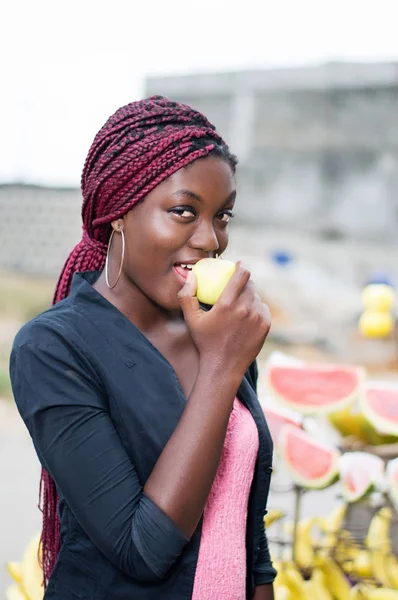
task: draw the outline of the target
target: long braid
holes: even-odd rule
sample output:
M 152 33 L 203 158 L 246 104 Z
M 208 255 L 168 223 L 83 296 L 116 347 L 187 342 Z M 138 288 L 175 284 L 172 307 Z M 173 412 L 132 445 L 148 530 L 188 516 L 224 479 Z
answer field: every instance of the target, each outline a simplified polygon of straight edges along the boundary
M 73 275 L 82 271 L 100 271 L 104 269 L 111 222 L 125 215 L 155 187 L 178 170 L 211 153 L 216 154 L 228 162 L 234 172 L 237 161 L 211 123 L 199 112 L 186 105 L 174 102 L 160 96 L 154 96 L 145 100 L 124 105 L 112 115 L 97 134 L 89 151 L 82 172 L 81 185 L 83 200 L 82 210 L 83 230 L 82 239 L 71 252 L 61 272 L 54 294 L 53 303 L 63 300 L 69 294 Z M 39 505 L 43 514 L 43 524 L 41 540 L 42 552 L 41 561 L 46 585 L 54 567 L 60 546 L 60 524 L 58 514 L 58 498 L 55 482 L 44 468 L 41 479 Z

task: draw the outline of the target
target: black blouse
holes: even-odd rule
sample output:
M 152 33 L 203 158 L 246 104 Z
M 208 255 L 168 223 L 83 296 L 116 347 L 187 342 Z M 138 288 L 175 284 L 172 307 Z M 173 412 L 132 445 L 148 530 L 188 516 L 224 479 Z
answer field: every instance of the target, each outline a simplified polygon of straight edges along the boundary
M 55 481 L 60 498 L 61 550 L 45 594 L 45 600 L 95 599 L 130 600 L 191 599 L 201 533 L 201 523 L 189 540 L 171 519 L 143 492 L 144 485 L 179 420 L 187 401 L 171 364 L 128 319 L 92 287 L 99 273 L 75 274 L 70 296 L 26 324 L 17 335 L 13 346 L 10 365 L 11 381 L 17 407 L 31 435 L 39 460 Z M 275 573 L 270 560 L 263 523 L 272 467 L 272 442 L 255 390 L 257 371 L 255 363 L 247 373 L 237 395 L 250 411 L 258 427 L 260 446 L 250 495 L 247 528 L 247 597 L 251 598 L 255 586 L 274 581 Z

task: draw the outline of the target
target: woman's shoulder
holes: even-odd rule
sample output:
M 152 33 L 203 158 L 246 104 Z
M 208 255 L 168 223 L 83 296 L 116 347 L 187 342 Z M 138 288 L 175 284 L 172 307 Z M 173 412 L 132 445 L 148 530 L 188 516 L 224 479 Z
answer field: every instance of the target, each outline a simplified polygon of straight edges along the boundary
M 17 333 L 14 339 L 12 349 L 12 354 L 25 345 L 30 344 L 44 346 L 63 343 L 64 342 L 73 343 L 73 339 L 81 327 L 81 317 L 78 312 L 74 310 L 73 304 L 67 298 L 39 314 L 23 325 Z

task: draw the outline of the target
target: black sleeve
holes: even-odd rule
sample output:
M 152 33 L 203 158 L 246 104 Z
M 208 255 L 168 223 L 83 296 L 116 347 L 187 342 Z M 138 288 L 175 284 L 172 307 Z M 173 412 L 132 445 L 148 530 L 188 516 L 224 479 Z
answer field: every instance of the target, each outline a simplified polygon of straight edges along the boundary
M 12 352 L 10 371 L 13 391 L 19 411 L 30 433 L 40 460 L 52 477 L 85 532 L 108 559 L 129 576 L 142 581 L 152 581 L 162 578 L 180 555 L 188 540 L 167 515 L 145 495 L 133 464 L 124 450 L 107 408 L 107 400 L 98 377 L 60 342 L 48 344 L 27 343 Z
M 266 584 L 272 583 L 276 577 L 277 573 L 272 564 L 268 546 L 268 542 L 264 526 L 262 528 L 260 536 L 259 548 L 256 561 L 253 568 L 254 582 L 256 587 Z M 255 392 L 257 393 L 258 367 L 256 360 L 254 361 L 247 371 L 246 376 Z

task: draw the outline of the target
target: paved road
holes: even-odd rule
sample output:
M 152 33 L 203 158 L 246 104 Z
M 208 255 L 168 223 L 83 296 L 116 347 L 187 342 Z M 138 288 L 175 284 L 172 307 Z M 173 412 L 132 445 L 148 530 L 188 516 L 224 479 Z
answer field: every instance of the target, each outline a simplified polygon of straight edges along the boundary
M 6 562 L 13 559 L 19 560 L 26 543 L 33 534 L 40 529 L 41 515 L 37 508 L 40 470 L 29 435 L 27 433 L 24 425 L 10 402 L 0 402 L 0 478 L 1 484 L 0 509 L 0 598 L 4 596 L 3 590 L 10 581 L 5 569 Z

